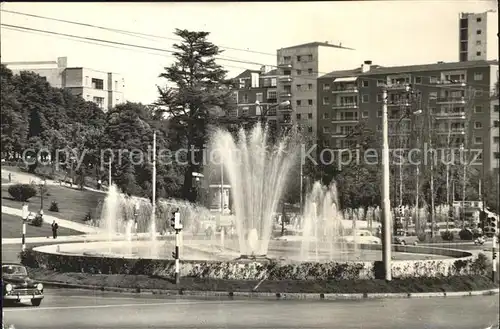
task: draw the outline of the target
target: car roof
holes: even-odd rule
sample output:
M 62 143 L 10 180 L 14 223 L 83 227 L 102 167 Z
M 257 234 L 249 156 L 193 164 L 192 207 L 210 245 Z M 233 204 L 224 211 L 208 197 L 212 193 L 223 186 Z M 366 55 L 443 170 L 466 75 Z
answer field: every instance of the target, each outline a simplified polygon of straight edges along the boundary
M 23 266 L 23 267 L 25 266 L 19 263 L 2 263 L 2 267 L 5 266 Z

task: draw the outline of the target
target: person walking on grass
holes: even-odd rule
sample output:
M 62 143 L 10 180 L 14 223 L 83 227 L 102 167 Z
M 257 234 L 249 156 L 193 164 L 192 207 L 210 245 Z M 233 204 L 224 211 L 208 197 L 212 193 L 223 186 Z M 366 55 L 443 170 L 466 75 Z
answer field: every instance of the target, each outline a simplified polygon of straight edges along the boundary
M 51 224 L 53 236 L 53 239 L 56 239 L 57 237 L 58 224 L 57 224 L 55 220 L 54 220 L 52 224 Z

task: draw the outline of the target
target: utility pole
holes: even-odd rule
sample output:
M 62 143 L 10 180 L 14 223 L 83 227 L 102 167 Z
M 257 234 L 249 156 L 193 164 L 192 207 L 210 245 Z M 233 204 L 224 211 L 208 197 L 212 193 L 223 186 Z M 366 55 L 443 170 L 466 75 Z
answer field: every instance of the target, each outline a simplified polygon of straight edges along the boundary
M 152 163 L 153 161 L 152 176 L 152 204 L 151 225 L 151 230 L 152 238 L 155 239 L 156 235 L 156 181 L 156 131 L 154 131 L 153 136 L 153 156 Z
M 382 127 L 383 141 L 382 159 L 383 163 L 382 188 L 382 206 L 381 204 L 383 218 L 382 222 L 383 228 L 383 257 L 385 281 L 392 281 L 391 264 L 391 247 L 392 243 L 391 220 L 390 189 L 389 152 L 388 120 L 388 111 L 387 100 L 388 96 L 386 87 L 383 88 L 383 102 L 382 119 L 383 123 Z

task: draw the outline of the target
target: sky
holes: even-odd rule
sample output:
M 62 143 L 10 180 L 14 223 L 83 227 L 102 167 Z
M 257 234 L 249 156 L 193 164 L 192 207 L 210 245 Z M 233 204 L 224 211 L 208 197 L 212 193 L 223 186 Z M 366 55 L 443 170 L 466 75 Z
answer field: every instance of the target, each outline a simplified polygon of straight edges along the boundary
M 242 49 L 238 51 L 226 49 L 221 57 L 276 66 L 276 49 L 313 41 L 328 42 L 354 48 L 367 60 L 372 60 L 374 64 L 387 66 L 431 63 L 439 61 L 458 61 L 458 16 L 460 12 L 480 12 L 496 8 L 498 2 L 489 0 L 433 0 L 421 1 L 399 0 L 394 1 L 290 2 L 209 2 L 121 3 L 117 2 L 83 3 L 17 3 L 1 2 L 1 9 L 165 37 L 165 38 L 140 37 L 88 27 L 0 12 L 1 23 L 150 47 L 165 49 L 171 49 L 176 37 L 173 33 L 176 28 L 210 32 L 208 40 L 222 48 L 226 47 Z M 66 37 L 52 36 L 40 33 L 28 33 L 1 27 L 1 62 L 26 61 L 48 61 L 67 56 L 69 67 L 86 67 L 103 71 L 121 73 L 125 79 L 125 100 L 149 104 L 157 99 L 157 86 L 164 86 L 166 81 L 157 77 L 165 68 L 173 63 L 173 57 L 167 52 L 141 50 L 120 46 L 107 47 L 90 42 L 79 42 Z M 218 61 L 229 71 L 228 76 L 235 76 L 246 69 L 259 69 L 260 65 Z

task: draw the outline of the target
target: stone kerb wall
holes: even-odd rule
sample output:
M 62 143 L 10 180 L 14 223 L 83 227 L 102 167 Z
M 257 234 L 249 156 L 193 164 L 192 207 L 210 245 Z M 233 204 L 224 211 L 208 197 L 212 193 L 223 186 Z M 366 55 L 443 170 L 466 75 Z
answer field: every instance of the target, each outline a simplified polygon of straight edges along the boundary
M 181 261 L 181 270 L 182 276 L 205 278 L 245 280 L 260 280 L 265 277 L 271 280 L 366 280 L 382 277 L 383 264 L 379 261 L 371 262 L 363 262 L 359 261 L 343 262 L 311 263 L 313 262 L 296 263 L 241 261 Z M 160 259 L 140 259 L 99 257 L 90 255 L 77 255 L 58 252 L 58 245 L 50 245 L 35 248 L 24 253 L 22 257 L 23 264 L 32 267 L 39 267 L 64 272 L 147 275 L 168 278 L 174 277 L 174 260 Z M 427 248 L 434 253 L 440 253 L 446 256 L 459 257 L 454 259 L 392 261 L 392 275 L 394 279 L 410 277 L 437 277 L 458 275 L 481 274 L 485 271 L 471 254 L 467 252 L 426 247 L 400 246 L 407 252 L 425 252 Z M 73 244 L 72 248 L 84 248 L 83 244 Z

